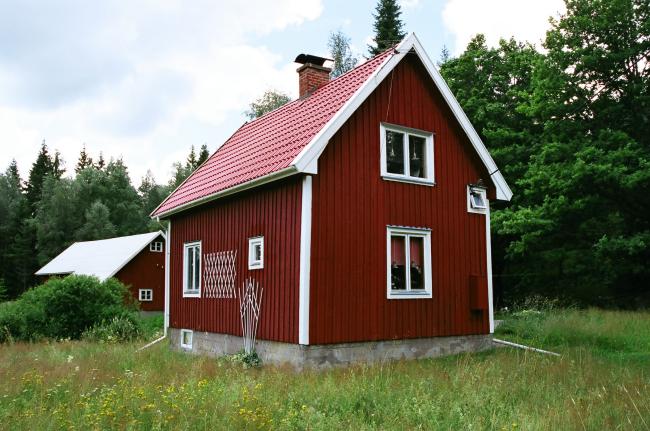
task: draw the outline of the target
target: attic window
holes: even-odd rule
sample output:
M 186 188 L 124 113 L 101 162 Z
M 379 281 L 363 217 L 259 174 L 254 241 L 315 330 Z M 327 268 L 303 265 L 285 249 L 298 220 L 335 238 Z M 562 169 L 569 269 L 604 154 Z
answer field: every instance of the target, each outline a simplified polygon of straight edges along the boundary
M 163 250 L 163 243 L 160 241 L 157 241 L 150 243 L 150 251 L 153 252 L 162 252 Z
M 485 214 L 488 208 L 487 204 L 486 189 L 480 187 L 468 185 L 467 198 L 468 212 L 475 213 Z
M 249 238 L 249 252 L 248 265 L 249 269 L 263 269 L 264 265 L 264 237 L 262 236 L 257 237 Z
M 433 133 L 394 125 L 380 123 L 381 151 L 381 174 L 384 179 L 423 184 L 434 185 L 433 154 Z
M 387 295 L 388 299 L 417 298 L 432 298 L 431 270 L 431 235 L 429 229 L 419 229 L 388 226 L 387 231 Z

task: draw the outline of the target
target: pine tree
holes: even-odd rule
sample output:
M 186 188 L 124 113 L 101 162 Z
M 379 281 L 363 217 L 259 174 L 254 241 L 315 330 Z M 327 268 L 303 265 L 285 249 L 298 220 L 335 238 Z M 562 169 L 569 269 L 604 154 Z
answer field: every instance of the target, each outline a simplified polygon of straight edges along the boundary
M 399 42 L 404 38 L 405 34 L 403 30 L 404 25 L 400 18 L 401 13 L 401 9 L 397 0 L 379 0 L 373 15 L 374 21 L 373 26 L 375 33 L 373 40 L 374 45 L 369 45 L 368 48 L 371 56 L 377 55 Z
M 89 157 L 86 151 L 86 147 L 85 143 L 84 143 L 81 151 L 79 157 L 77 164 L 75 168 L 75 172 L 78 173 L 84 169 L 88 168 L 93 166 L 93 161 L 91 157 Z
M 197 165 L 200 166 L 208 159 L 210 154 L 209 153 L 208 149 L 207 144 L 204 143 L 201 147 L 201 148 L 197 161 Z
M 103 170 L 105 167 L 105 161 L 103 157 L 103 153 L 100 151 L 99 157 L 97 162 L 95 165 L 96 169 L 101 170 Z
M 79 228 L 76 233 L 76 239 L 79 241 L 85 241 L 105 239 L 114 237 L 116 233 L 116 229 L 111 220 L 109 208 L 100 201 L 95 201 L 85 213 L 85 224 Z
M 328 42 L 328 46 L 331 56 L 334 61 L 334 65 L 330 74 L 331 78 L 335 78 L 354 68 L 359 60 L 352 55 L 350 44 L 349 46 L 350 40 L 341 30 L 331 33 Z
M 186 167 L 191 173 L 197 166 L 197 160 L 195 150 L 193 145 L 192 144 L 190 153 L 187 158 L 186 163 Z
M 53 162 L 48 150 L 45 140 L 43 140 L 40 151 L 35 162 L 34 162 L 30 171 L 26 187 L 26 193 L 27 201 L 33 214 L 35 212 L 37 203 L 40 200 L 44 178 L 53 171 Z
M 54 158 L 52 164 L 52 172 L 51 172 L 54 177 L 58 179 L 62 177 L 65 172 L 64 162 L 62 158 L 61 157 L 59 150 L 55 150 L 55 153 Z

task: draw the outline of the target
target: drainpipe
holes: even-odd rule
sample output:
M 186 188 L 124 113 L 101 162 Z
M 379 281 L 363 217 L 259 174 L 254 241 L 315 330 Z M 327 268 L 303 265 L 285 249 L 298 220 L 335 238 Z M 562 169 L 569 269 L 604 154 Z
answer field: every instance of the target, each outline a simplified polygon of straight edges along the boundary
M 164 329 L 163 336 L 166 337 L 168 332 L 170 311 L 170 259 L 171 237 L 171 221 L 169 219 L 165 236 L 165 266 L 164 309 Z

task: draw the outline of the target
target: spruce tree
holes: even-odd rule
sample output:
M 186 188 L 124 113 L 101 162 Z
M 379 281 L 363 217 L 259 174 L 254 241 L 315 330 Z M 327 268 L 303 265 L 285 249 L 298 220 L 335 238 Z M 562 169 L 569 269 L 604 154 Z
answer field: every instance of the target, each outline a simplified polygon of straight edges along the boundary
M 99 157 L 97 163 L 95 164 L 95 168 L 99 170 L 101 170 L 105 168 L 105 161 L 103 157 L 103 153 L 100 151 Z
M 86 147 L 85 143 L 84 143 L 81 151 L 79 157 L 77 164 L 75 168 L 75 172 L 78 173 L 84 169 L 88 168 L 93 166 L 93 161 L 91 157 L 89 157 L 86 151 Z
M 368 48 L 371 56 L 377 55 L 404 39 L 405 33 L 403 29 L 404 24 L 400 18 L 401 13 L 401 9 L 397 0 L 379 0 L 373 15 L 374 21 L 373 27 L 375 32 L 373 40 L 374 45 L 369 45 Z
M 202 165 L 209 157 L 209 153 L 208 149 L 207 144 L 204 143 L 201 147 L 201 148 L 197 161 L 197 167 Z
M 33 214 L 35 212 L 37 203 L 40 200 L 43 184 L 45 177 L 53 171 L 53 161 L 49 153 L 45 140 L 43 140 L 40 151 L 35 162 L 33 164 L 29 174 L 26 186 L 26 195 L 27 201 Z
M 87 241 L 105 239 L 114 237 L 116 233 L 116 229 L 110 219 L 110 209 L 100 201 L 95 201 L 85 213 L 85 223 L 76 231 L 76 239 L 79 241 Z
M 192 144 L 190 153 L 187 158 L 186 163 L 186 167 L 190 173 L 191 172 L 197 167 L 197 160 L 195 150 L 193 145 Z

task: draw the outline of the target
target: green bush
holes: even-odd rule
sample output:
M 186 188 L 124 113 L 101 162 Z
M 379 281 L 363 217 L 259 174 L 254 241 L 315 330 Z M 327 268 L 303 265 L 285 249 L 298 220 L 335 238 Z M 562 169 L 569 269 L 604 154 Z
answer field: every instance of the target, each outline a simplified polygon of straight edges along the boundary
M 113 278 L 102 282 L 95 277 L 74 275 L 63 278 L 52 278 L 42 285 L 31 289 L 12 302 L 0 304 L 0 343 L 10 338 L 16 340 L 31 341 L 44 338 L 55 339 L 69 338 L 78 339 L 85 330 L 103 321 L 107 321 L 135 310 L 126 286 Z
M 114 317 L 107 321 L 103 321 L 84 331 L 81 338 L 88 341 L 111 344 L 121 342 L 125 342 L 134 341 L 142 337 L 144 332 L 141 321 L 133 312 Z

